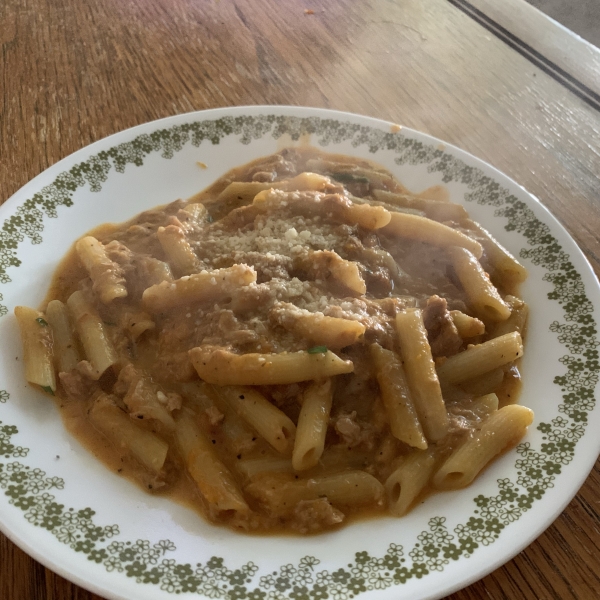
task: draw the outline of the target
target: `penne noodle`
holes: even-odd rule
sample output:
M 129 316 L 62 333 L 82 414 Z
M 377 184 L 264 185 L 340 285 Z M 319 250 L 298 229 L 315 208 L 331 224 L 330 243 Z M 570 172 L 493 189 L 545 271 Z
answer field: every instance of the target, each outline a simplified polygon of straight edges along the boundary
M 319 159 L 312 159 L 306 162 L 306 168 L 324 172 L 326 173 L 337 182 L 344 183 L 355 183 L 372 185 L 397 190 L 407 191 L 401 184 L 393 179 L 390 174 L 372 167 L 363 166 L 359 166 L 350 163 L 336 162 Z
M 170 267 L 166 262 L 151 257 L 141 256 L 136 262 L 137 271 L 142 281 L 149 287 L 165 282 L 173 282 L 173 276 Z
M 448 202 L 418 196 L 394 193 L 383 190 L 374 190 L 373 195 L 377 200 L 388 203 L 396 207 L 404 209 L 421 211 L 425 217 L 439 222 L 450 221 L 462 221 L 468 218 L 468 214 L 465 208 L 461 205 Z
M 373 344 L 369 347 L 374 364 L 384 406 L 389 420 L 390 430 L 395 437 L 410 446 L 421 449 L 427 449 L 427 443 L 413 401 L 407 380 L 400 359 L 394 352 L 384 349 L 377 344 Z
M 292 460 L 293 468 L 297 471 L 306 470 L 316 465 L 319 461 L 323 452 L 332 402 L 332 384 L 330 378 L 326 380 L 312 383 L 304 392 L 302 407 L 300 412 L 293 451 Z
M 442 185 L 434 185 L 414 195 L 418 198 L 422 198 L 428 200 L 436 201 L 442 203 L 450 203 L 450 194 L 448 188 Z
M 67 305 L 72 316 L 87 359 L 92 367 L 91 378 L 98 380 L 104 372 L 118 362 L 118 356 L 106 332 L 103 322 L 98 313 L 91 304 L 87 301 L 83 292 L 77 290 L 67 299 Z
M 507 296 L 505 300 L 511 311 L 511 315 L 506 320 L 496 324 L 491 333 L 491 338 L 499 337 L 508 333 L 517 332 L 523 336 L 526 329 L 529 311 L 528 305 L 520 299 L 513 296 Z
M 217 393 L 213 387 L 200 381 L 181 384 L 179 390 L 186 400 L 189 407 L 199 416 L 203 413 L 207 416 L 212 415 L 222 415 L 222 420 L 218 421 L 217 430 L 222 438 L 222 443 L 233 450 L 236 456 L 242 452 L 254 447 L 253 441 L 256 440 L 256 433 L 233 409 L 221 395 Z M 215 438 L 215 444 L 220 443 Z
M 472 411 L 480 418 L 483 419 L 499 409 L 499 400 L 496 394 L 492 393 L 488 393 L 474 399 L 468 409 Z
M 164 404 L 159 401 L 159 394 L 166 398 L 165 394 L 156 387 L 152 382 L 150 378 L 140 371 L 135 369 L 133 365 L 129 364 L 123 368 L 119 374 L 119 382 L 126 386 L 127 390 L 123 398 L 123 401 L 131 417 L 141 419 L 153 419 L 162 423 L 167 430 L 171 431 L 175 429 L 175 423 L 170 413 Z
M 396 327 L 400 345 L 400 353 L 405 370 L 409 386 L 420 423 L 427 439 L 434 442 L 439 440 L 446 435 L 449 425 L 449 421 L 433 359 L 427 337 L 427 333 L 423 324 L 422 314 L 419 309 L 410 309 L 396 314 Z
M 505 373 L 503 367 L 498 367 L 494 369 L 476 377 L 474 377 L 465 381 L 460 383 L 460 388 L 470 394 L 480 396 L 493 393 L 496 389 L 500 387 L 504 379 Z
M 452 320 L 460 336 L 464 339 L 472 338 L 481 335 L 485 334 L 485 326 L 483 322 L 476 318 L 457 310 L 453 310 L 449 312 Z
M 359 295 L 364 295 L 367 291 L 365 282 L 360 272 L 358 265 L 355 261 L 349 261 L 341 258 L 337 253 L 330 251 L 317 251 L 310 254 L 311 260 L 318 264 L 322 261 L 325 263 L 331 277 L 336 281 L 342 284 L 355 293 Z
M 384 493 L 383 485 L 373 476 L 363 471 L 349 471 L 336 474 L 308 479 L 307 487 L 311 494 L 317 497 L 325 496 L 333 505 L 349 506 L 369 503 L 382 504 Z
M 465 351 L 447 358 L 437 369 L 438 376 L 443 385 L 450 384 L 458 384 L 475 378 L 514 361 L 523 355 L 523 346 L 521 337 L 519 333 L 513 332 L 470 347 Z
M 189 203 L 183 208 L 181 212 L 183 212 L 186 220 L 190 220 L 195 223 L 200 222 L 207 217 L 208 212 L 204 204 L 200 203 Z
M 259 499 L 267 505 L 268 509 L 275 512 L 288 511 L 299 502 L 326 498 L 331 504 L 344 507 L 357 506 L 368 504 L 382 506 L 385 493 L 382 484 L 374 477 L 363 471 L 346 471 L 341 473 L 304 479 L 284 480 L 277 474 L 258 477 L 245 487 L 245 491 L 250 495 Z
M 385 482 L 385 490 L 387 495 L 389 511 L 395 516 L 400 517 L 405 515 L 419 495 L 425 488 L 429 482 L 435 466 L 436 458 L 433 450 L 420 450 L 412 453 L 402 460 Z
M 346 218 L 351 224 L 355 224 L 370 230 L 377 230 L 382 228 L 389 224 L 391 220 L 391 213 L 383 207 L 364 204 L 356 204 L 352 203 L 345 212 Z
M 72 370 L 80 362 L 81 358 L 74 335 L 73 328 L 70 321 L 67 308 L 60 300 L 54 300 L 48 303 L 46 310 L 46 319 L 52 328 L 54 347 L 54 356 L 58 372 L 67 372 Z
M 503 300 L 476 258 L 470 251 L 464 248 L 455 246 L 447 248 L 447 252 L 457 276 L 461 283 L 476 314 L 483 319 L 496 322 L 508 319 L 511 313 L 511 309 Z
M 455 246 L 462 247 L 468 249 L 472 254 L 478 258 L 482 256 L 483 250 L 479 242 L 469 237 L 463 233 L 446 225 L 433 220 L 415 215 L 397 212 L 391 213 L 391 221 L 384 229 L 384 233 L 430 244 L 436 246 L 444 247 Z
M 212 302 L 229 296 L 234 290 L 247 285 L 256 281 L 256 273 L 253 268 L 246 265 L 235 265 L 231 267 L 210 271 L 204 271 L 180 278 L 172 282 L 166 281 L 145 290 L 142 299 L 143 306 L 151 313 L 159 313 L 186 304 L 197 302 Z
M 303 172 L 290 179 L 278 182 L 274 182 L 271 186 L 273 189 L 277 189 L 285 191 L 327 191 L 334 186 L 330 178 L 320 174 L 309 172 Z
M 529 408 L 518 405 L 510 405 L 493 412 L 484 420 L 480 430 L 476 432 L 452 453 L 435 474 L 432 480 L 433 485 L 439 489 L 459 489 L 469 485 L 484 467 L 497 455 L 520 440 L 524 435 L 528 426 L 532 423 L 533 413 Z
M 157 231 L 157 236 L 161 246 L 179 276 L 190 275 L 201 270 L 202 266 L 190 245 L 182 229 L 174 225 L 170 225 L 166 227 L 159 227 Z
M 272 187 L 272 183 L 254 182 L 232 182 L 221 192 L 216 200 L 216 203 L 223 204 L 231 204 L 234 206 L 241 206 L 250 203 L 260 191 L 267 190 Z
M 236 462 L 236 468 L 246 479 L 251 479 L 261 474 L 268 473 L 293 473 L 292 460 L 279 456 L 269 456 L 269 457 L 242 459 Z
M 363 470 L 369 466 L 370 462 L 370 454 L 363 449 L 350 448 L 346 445 L 342 444 L 341 445 L 331 446 L 327 447 L 321 456 L 316 470 L 328 474 L 348 470 Z
M 178 447 L 189 473 L 207 502 L 218 511 L 231 511 L 235 513 L 248 513 L 249 508 L 231 473 L 219 459 L 210 440 L 196 424 L 191 416 L 183 410 L 178 417 L 175 433 Z
M 510 287 L 525 281 L 527 277 L 527 271 L 524 266 L 520 264 L 514 256 L 507 250 L 485 229 L 479 224 L 469 219 L 468 224 L 469 229 L 476 232 L 483 247 L 487 258 L 494 270 L 503 281 Z
M 28 382 L 39 385 L 48 393 L 53 395 L 56 390 L 56 377 L 53 362 L 53 332 L 43 313 L 34 309 L 18 305 L 14 310 L 20 330 L 23 347 L 23 358 L 25 370 L 25 377 Z
M 119 322 L 121 329 L 127 332 L 134 341 L 147 331 L 155 330 L 155 323 L 152 319 L 149 314 L 144 311 L 132 309 L 123 311 L 120 315 Z
M 219 395 L 225 400 L 235 413 L 245 421 L 276 450 L 282 454 L 290 454 L 292 449 L 296 427 L 289 417 L 270 402 L 258 391 L 249 387 L 227 386 L 215 388 L 215 393 Z
M 159 473 L 164 465 L 168 450 L 168 444 L 163 440 L 153 433 L 141 428 L 122 410 L 116 405 L 111 397 L 102 393 L 94 402 L 88 413 L 91 424 L 117 446 L 127 451 L 143 466 L 154 473 Z
M 122 269 L 120 266 L 109 258 L 102 243 L 92 236 L 87 236 L 78 240 L 75 245 L 77 253 L 81 262 L 88 272 L 93 283 L 93 291 L 97 293 L 103 303 L 107 304 L 118 298 L 126 297 L 128 294 Z
M 299 309 L 289 303 L 279 303 L 272 311 L 273 318 L 286 329 L 317 345 L 322 345 L 330 348 L 339 349 L 356 343 L 363 335 L 365 331 L 365 326 L 357 321 L 341 318 L 324 316 L 323 313 L 312 313 L 306 310 Z
M 317 348 L 317 352 L 313 353 L 305 351 L 270 354 L 251 353 L 238 355 L 219 348 L 209 347 L 196 347 L 188 352 L 193 365 L 201 379 L 209 383 L 220 385 L 272 385 L 296 383 L 352 372 L 354 368 L 352 362 L 343 360 L 333 353 L 325 349 Z
M 356 204 L 346 199 L 335 196 L 328 196 L 316 191 L 308 197 L 302 196 L 296 192 L 286 192 L 274 186 L 270 189 L 266 189 L 258 193 L 253 200 L 253 205 L 260 210 L 267 211 L 275 205 L 292 206 L 297 206 L 303 211 L 309 210 L 311 204 L 314 208 L 314 211 L 328 217 L 332 217 L 351 225 L 358 225 L 370 230 L 379 230 L 390 223 L 391 213 L 383 207 L 366 204 Z

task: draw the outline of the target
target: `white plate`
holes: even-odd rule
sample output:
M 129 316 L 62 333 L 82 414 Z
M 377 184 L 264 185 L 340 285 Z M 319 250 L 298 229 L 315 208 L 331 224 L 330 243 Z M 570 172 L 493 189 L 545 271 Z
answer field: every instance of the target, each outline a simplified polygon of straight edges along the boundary
M 317 109 L 290 107 L 241 107 L 187 114 L 151 123 L 112 136 L 71 155 L 35 178 L 0 208 L 0 526 L 9 538 L 51 569 L 98 594 L 115 599 L 167 599 L 175 596 L 260 600 L 345 599 L 438 598 L 471 583 L 510 559 L 549 526 L 579 489 L 599 453 L 600 413 L 593 407 L 599 368 L 593 305 L 599 305 L 598 281 L 572 239 L 537 200 L 490 166 L 465 153 L 425 135 L 365 117 Z M 192 195 L 231 168 L 294 143 L 309 142 L 326 150 L 370 158 L 390 169 L 408 188 L 419 190 L 441 182 L 448 186 L 453 201 L 464 203 L 472 214 L 526 264 L 531 274 L 522 291 L 531 308 L 521 401 L 535 410 L 535 421 L 524 441 L 493 464 L 466 490 L 433 496 L 402 520 L 383 518 L 356 524 L 335 532 L 304 538 L 247 536 L 212 526 L 184 507 L 147 495 L 104 468 L 65 432 L 55 406 L 24 383 L 17 328 L 11 312 L 16 304 L 37 305 L 44 297 L 57 262 L 77 237 L 105 220 L 122 221 L 147 208 Z

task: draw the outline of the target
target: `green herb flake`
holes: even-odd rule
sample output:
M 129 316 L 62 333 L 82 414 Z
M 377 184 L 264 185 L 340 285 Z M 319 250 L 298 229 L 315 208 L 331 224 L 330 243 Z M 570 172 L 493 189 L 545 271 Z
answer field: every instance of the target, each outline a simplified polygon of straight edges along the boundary
M 39 317 L 35 319 L 37 320 L 36 321 L 40 326 L 44 326 L 44 327 L 48 326 L 48 322 L 44 319 L 40 317 Z
M 50 386 L 41 386 L 44 392 L 45 392 L 53 396 L 55 395 L 54 392 Z
M 344 183 L 369 183 L 369 181 L 366 177 L 346 172 L 340 172 L 338 173 L 331 173 L 331 177 L 337 181 Z
M 326 346 L 315 346 L 310 348 L 306 351 L 310 354 L 323 354 L 327 353 L 328 350 Z

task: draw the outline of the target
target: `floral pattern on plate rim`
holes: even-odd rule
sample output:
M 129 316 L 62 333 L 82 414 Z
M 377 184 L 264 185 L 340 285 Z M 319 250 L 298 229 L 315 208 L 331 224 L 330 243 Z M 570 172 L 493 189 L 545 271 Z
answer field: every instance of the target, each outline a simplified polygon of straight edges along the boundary
M 111 169 L 123 173 L 128 165 L 142 166 L 146 155 L 157 152 L 169 160 L 188 143 L 198 146 L 205 139 L 216 145 L 227 136 L 237 135 L 242 145 L 270 134 L 275 140 L 287 133 L 294 141 L 306 134 L 314 135 L 321 146 L 349 141 L 353 147 L 366 146 L 372 155 L 381 150 L 394 151 L 396 164 L 427 165 L 427 171 L 440 173 L 444 182 L 456 181 L 467 186 L 466 200 L 495 207 L 494 216 L 506 218 L 505 230 L 519 232 L 529 245 L 519 255 L 546 270 L 543 280 L 553 284 L 548 298 L 562 306 L 563 322 L 554 321 L 549 328 L 568 352 L 559 359 L 565 370 L 552 381 L 560 387 L 563 401 L 554 420 L 536 425 L 543 437 L 539 448 L 523 442 L 516 447 L 516 480 L 497 479 L 498 493 L 492 496 L 477 495 L 472 517 L 449 530 L 444 516 L 433 516 L 413 547 L 408 550 L 392 542 L 383 556 L 372 556 L 363 550 L 355 553 L 354 561 L 331 571 L 317 569 L 321 561 L 312 555 L 263 575 L 252 561 L 232 570 L 223 557 L 212 557 L 206 563 L 182 564 L 166 556 L 177 547 L 172 541 L 119 541 L 119 525 L 97 526 L 92 508 L 75 509 L 61 504 L 53 492 L 64 489 L 65 482 L 19 460 L 27 457 L 28 449 L 12 443 L 18 427 L 0 422 L 0 489 L 30 524 L 48 530 L 61 542 L 111 571 L 122 573 L 139 583 L 156 585 L 168 593 L 192 592 L 210 597 L 237 600 L 347 600 L 369 590 L 384 589 L 443 570 L 452 561 L 471 556 L 479 547 L 491 545 L 507 525 L 516 521 L 553 487 L 555 478 L 572 461 L 578 440 L 585 434 L 588 416 L 595 406 L 594 392 L 600 370 L 597 334 L 592 305 L 585 292 L 582 279 L 548 226 L 541 222 L 525 204 L 477 167 L 470 166 L 443 150 L 405 135 L 334 119 L 272 115 L 229 117 L 191 122 L 137 136 L 133 140 L 102 151 L 57 176 L 55 180 L 21 204 L 15 215 L 5 220 L 0 231 L 0 283 L 9 283 L 8 267 L 18 267 L 21 263 L 17 256 L 18 246 L 28 237 L 34 245 L 42 242 L 43 217 L 57 217 L 57 205 L 71 206 L 74 191 L 88 184 L 91 191 L 99 192 Z M 10 399 L 8 390 L 0 390 L 0 405 Z M 0 318 L 8 313 L 7 307 L 0 303 Z

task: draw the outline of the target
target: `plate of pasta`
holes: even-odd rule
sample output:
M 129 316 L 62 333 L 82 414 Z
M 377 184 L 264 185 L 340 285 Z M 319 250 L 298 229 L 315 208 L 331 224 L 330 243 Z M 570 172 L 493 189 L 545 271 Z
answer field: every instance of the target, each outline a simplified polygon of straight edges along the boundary
M 89 146 L 46 170 L 0 207 L 0 528 L 17 544 L 54 571 L 97 593 L 111 599 L 189 597 L 253 600 L 440 598 L 478 579 L 510 559 L 549 526 L 581 486 L 599 452 L 595 390 L 600 368 L 593 306 L 599 299 L 597 279 L 575 243 L 540 203 L 510 179 L 471 155 L 423 134 L 381 121 L 340 112 L 294 107 L 240 107 L 187 114 L 135 127 Z

